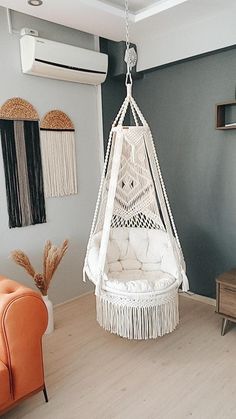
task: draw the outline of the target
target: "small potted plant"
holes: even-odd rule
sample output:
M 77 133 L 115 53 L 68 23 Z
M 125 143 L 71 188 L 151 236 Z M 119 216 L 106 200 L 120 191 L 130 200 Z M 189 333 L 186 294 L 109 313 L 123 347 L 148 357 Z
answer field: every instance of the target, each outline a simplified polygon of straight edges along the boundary
M 54 329 L 53 308 L 52 302 L 48 299 L 48 290 L 53 276 L 57 268 L 66 252 L 68 248 L 68 240 L 65 240 L 60 247 L 53 246 L 51 241 L 47 241 L 44 248 L 43 259 L 43 273 L 37 273 L 33 267 L 28 257 L 24 252 L 20 250 L 16 250 L 11 253 L 11 257 L 16 263 L 24 268 L 27 272 L 34 280 L 35 284 L 40 291 L 48 311 L 48 324 L 47 329 L 45 333 L 47 334 L 51 333 Z

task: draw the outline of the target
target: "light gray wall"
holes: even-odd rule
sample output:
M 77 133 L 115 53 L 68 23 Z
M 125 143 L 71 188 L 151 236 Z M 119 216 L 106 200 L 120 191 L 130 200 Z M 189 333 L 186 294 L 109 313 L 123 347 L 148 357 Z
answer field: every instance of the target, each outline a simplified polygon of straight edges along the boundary
M 63 239 L 67 238 L 71 241 L 69 251 L 55 275 L 49 294 L 54 303 L 58 303 L 74 297 L 91 289 L 91 285 L 82 283 L 82 266 L 97 193 L 100 174 L 99 158 L 97 91 L 96 87 L 26 75 L 21 74 L 19 47 L 19 38 L 15 35 L 11 36 L 8 32 L 6 16 L 6 10 L 0 7 L 0 84 L 0 105 L 10 97 L 19 96 L 31 102 L 37 109 L 41 117 L 48 111 L 55 108 L 60 109 L 68 114 L 74 123 L 76 131 L 76 144 L 78 184 L 79 194 L 69 197 L 46 199 L 47 224 L 12 229 L 8 229 L 8 219 L 2 156 L 0 156 L 0 234 L 1 238 L 0 251 L 0 273 L 32 286 L 32 281 L 22 269 L 14 264 L 9 258 L 9 253 L 14 249 L 22 249 L 29 255 L 35 267 L 40 271 L 42 264 L 42 252 L 45 241 L 50 239 L 57 244 L 61 243 Z M 24 26 L 39 30 L 40 36 L 94 50 L 94 36 L 18 13 L 13 13 L 13 25 L 16 30 Z
M 216 275 L 236 265 L 236 130 L 224 132 L 215 130 L 215 103 L 234 98 L 236 80 L 235 76 L 236 64 L 236 48 L 226 51 L 213 54 L 163 68 L 145 74 L 144 79 L 134 82 L 134 94 L 152 130 L 159 153 L 160 161 L 170 200 L 186 259 L 191 291 L 208 296 L 215 296 L 215 279 Z

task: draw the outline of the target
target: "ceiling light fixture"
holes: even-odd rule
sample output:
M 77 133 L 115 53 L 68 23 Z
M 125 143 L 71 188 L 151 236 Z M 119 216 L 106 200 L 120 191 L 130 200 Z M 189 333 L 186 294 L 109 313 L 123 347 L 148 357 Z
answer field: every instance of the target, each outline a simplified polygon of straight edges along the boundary
M 28 4 L 32 6 L 41 6 L 43 3 L 43 1 L 41 0 L 28 0 Z

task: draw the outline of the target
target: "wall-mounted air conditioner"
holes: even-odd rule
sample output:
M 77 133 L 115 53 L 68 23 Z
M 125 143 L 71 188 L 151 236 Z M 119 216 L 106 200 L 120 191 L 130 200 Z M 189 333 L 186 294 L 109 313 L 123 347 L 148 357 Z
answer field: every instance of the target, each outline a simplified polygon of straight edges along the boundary
M 23 73 L 44 77 L 81 83 L 96 85 L 100 84 L 105 81 L 107 73 L 108 63 L 108 56 L 102 53 L 77 47 L 70 45 L 61 43 L 32 36 L 26 35 L 20 38 L 21 60 Z

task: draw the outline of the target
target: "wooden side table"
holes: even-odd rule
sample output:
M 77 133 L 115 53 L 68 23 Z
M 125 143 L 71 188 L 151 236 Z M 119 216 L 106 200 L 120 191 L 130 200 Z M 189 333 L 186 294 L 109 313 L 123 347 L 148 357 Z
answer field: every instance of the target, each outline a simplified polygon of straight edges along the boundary
M 227 326 L 229 321 L 236 322 L 236 268 L 231 270 L 220 275 L 216 280 L 217 293 L 216 306 L 216 312 L 220 314 L 223 317 L 222 322 L 221 335 L 224 336 Z

